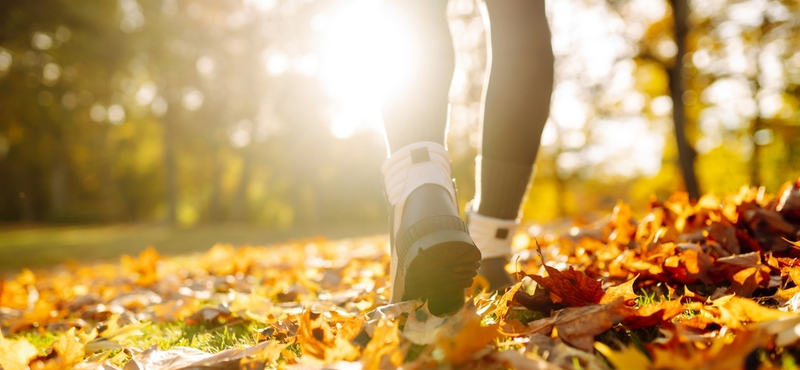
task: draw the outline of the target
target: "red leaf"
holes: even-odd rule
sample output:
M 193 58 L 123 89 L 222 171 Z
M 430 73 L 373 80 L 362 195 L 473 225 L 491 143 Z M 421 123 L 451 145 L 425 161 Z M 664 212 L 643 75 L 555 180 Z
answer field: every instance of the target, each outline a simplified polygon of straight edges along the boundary
M 545 277 L 534 275 L 529 275 L 530 277 L 549 292 L 553 301 L 557 303 L 562 302 L 568 306 L 576 307 L 599 303 L 604 295 L 600 282 L 589 277 L 582 272 L 574 270 L 571 266 L 567 272 L 562 272 L 545 264 L 545 268 L 549 276 Z

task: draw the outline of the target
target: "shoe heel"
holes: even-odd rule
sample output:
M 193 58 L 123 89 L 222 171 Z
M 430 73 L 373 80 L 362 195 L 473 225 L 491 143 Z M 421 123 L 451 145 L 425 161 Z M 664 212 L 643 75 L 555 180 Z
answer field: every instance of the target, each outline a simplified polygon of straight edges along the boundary
M 403 300 L 412 299 L 427 300 L 430 312 L 436 315 L 444 314 L 456 309 L 464 303 L 464 290 L 470 286 L 480 266 L 481 254 L 468 233 L 466 223 L 459 217 L 447 190 L 437 185 L 425 185 L 414 191 L 408 199 L 397 241 L 398 268 L 404 270 L 404 283 Z

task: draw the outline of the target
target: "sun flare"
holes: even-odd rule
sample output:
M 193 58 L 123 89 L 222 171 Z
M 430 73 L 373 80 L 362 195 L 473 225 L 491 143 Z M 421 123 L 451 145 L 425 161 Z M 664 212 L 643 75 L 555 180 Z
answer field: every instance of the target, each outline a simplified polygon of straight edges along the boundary
M 334 101 L 330 130 L 335 137 L 344 138 L 352 136 L 357 130 L 365 128 L 380 129 L 382 124 L 380 112 L 381 100 L 398 90 L 410 77 L 414 69 L 413 63 L 415 58 L 408 26 L 404 24 L 396 17 L 380 8 L 381 1 L 367 0 L 354 0 L 330 15 L 329 19 L 324 26 L 324 35 L 321 53 L 321 79 L 326 91 Z

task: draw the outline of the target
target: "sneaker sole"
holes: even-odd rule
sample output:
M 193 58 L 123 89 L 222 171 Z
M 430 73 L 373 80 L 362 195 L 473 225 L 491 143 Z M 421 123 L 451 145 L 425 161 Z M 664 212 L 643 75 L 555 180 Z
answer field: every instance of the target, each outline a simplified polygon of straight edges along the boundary
M 405 270 L 403 300 L 416 299 L 427 300 L 429 311 L 435 315 L 442 315 L 458 309 L 465 301 L 465 289 L 471 286 L 480 266 L 481 254 L 466 232 L 455 230 L 440 230 L 426 235 L 412 244 L 406 253 L 405 260 L 410 262 Z

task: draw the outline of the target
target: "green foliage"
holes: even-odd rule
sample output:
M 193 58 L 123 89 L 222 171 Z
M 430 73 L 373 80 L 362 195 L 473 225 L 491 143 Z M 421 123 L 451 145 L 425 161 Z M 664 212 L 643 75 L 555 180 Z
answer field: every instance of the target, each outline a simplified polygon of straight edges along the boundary
M 316 78 L 293 70 L 271 75 L 265 66 L 271 54 L 293 59 L 313 54 L 319 37 L 309 26 L 315 18 L 342 4 L 343 0 L 289 1 L 272 9 L 256 11 L 240 1 L 178 1 L 56 0 L 45 3 L 38 1 L 8 1 L 0 9 L 0 222 L 26 221 L 75 223 L 164 221 L 173 224 L 240 222 L 282 227 L 337 222 L 382 223 L 385 217 L 379 168 L 386 150 L 376 132 L 358 132 L 348 139 L 333 138 L 328 127 L 334 106 Z M 644 8 L 626 0 L 574 5 L 620 26 L 609 35 L 621 40 L 620 52 L 598 76 L 587 78 L 587 63 L 601 64 L 600 58 L 580 59 L 581 44 L 558 52 L 560 83 L 576 86 L 585 117 L 574 121 L 553 118 L 553 124 L 570 126 L 541 148 L 536 178 L 523 207 L 524 220 L 542 222 L 580 215 L 585 218 L 623 198 L 638 209 L 654 194 L 662 198 L 682 184 L 669 116 L 669 68 L 677 57 L 685 61 L 684 79 L 688 137 L 699 153 L 695 165 L 703 192 L 727 193 L 747 184 L 759 184 L 774 192 L 784 181 L 800 176 L 800 53 L 799 5 L 795 0 L 775 0 L 767 7 L 756 1 L 693 2 L 685 55 L 672 55 L 673 21 L 669 2 L 656 0 Z M 631 160 L 630 153 L 595 163 L 591 159 L 598 141 L 610 140 L 597 128 L 608 122 L 643 126 L 664 138 L 663 159 L 657 173 L 609 174 L 604 168 Z M 475 126 L 454 129 L 450 139 L 461 205 L 473 197 Z M 461 111 L 477 112 L 485 59 L 482 41 L 458 50 L 473 54 L 466 91 L 452 103 Z M 463 13 L 451 14 L 454 21 L 472 25 L 479 9 L 470 5 Z M 736 18 L 726 7 L 738 7 L 753 18 Z M 563 158 L 583 158 L 577 167 L 566 168 Z M 629 85 L 621 90 L 616 85 L 623 76 Z M 567 137 L 581 137 L 577 144 L 564 142 Z

